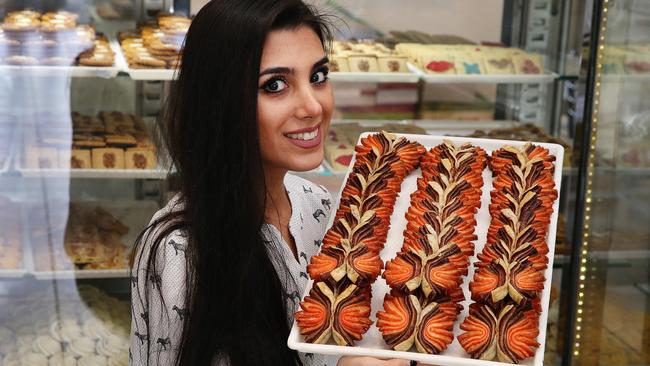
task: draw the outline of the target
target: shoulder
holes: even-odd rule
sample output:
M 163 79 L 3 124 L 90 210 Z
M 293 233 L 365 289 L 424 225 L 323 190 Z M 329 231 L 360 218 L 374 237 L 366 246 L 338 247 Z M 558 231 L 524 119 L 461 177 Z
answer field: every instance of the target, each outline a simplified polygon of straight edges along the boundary
M 327 225 L 331 212 L 334 207 L 334 203 L 331 195 L 325 187 L 317 184 L 305 179 L 288 173 L 285 179 L 285 186 L 294 204 L 299 207 L 293 207 L 301 212 L 301 221 L 311 222 L 313 220 L 314 224 Z
M 152 252 L 155 252 L 157 266 L 168 264 L 171 261 L 177 262 L 181 258 L 184 262 L 184 255 L 187 244 L 186 234 L 184 230 L 175 228 L 173 224 L 174 217 L 169 214 L 182 211 L 183 205 L 181 199 L 176 195 L 161 209 L 154 214 L 148 226 L 144 229 L 137 247 L 134 264 L 145 264 Z
M 289 191 L 306 195 L 313 195 L 314 197 L 325 198 L 331 198 L 331 195 L 327 189 L 323 186 L 319 185 L 301 177 L 291 174 L 287 174 L 285 178 L 285 186 Z

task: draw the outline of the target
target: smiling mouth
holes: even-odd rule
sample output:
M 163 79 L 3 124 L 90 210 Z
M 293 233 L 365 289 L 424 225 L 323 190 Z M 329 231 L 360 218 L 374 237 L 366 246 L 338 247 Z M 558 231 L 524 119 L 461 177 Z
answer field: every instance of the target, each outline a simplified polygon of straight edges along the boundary
M 284 134 L 286 137 L 297 140 L 307 141 L 312 140 L 318 137 L 319 133 L 320 126 L 321 125 L 317 126 L 311 131 L 295 133 L 288 133 Z

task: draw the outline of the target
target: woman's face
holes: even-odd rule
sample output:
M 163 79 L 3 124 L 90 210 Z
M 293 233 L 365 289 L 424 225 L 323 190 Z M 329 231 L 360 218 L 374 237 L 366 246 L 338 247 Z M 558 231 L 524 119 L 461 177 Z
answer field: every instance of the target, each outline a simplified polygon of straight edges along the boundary
M 303 26 L 293 29 L 272 31 L 265 41 L 261 60 L 257 108 L 262 158 L 266 169 L 278 170 L 306 171 L 318 167 L 321 163 L 324 153 L 324 141 L 329 128 L 333 106 L 333 96 L 331 86 L 327 75 L 329 71 L 326 54 L 316 33 L 308 27 Z

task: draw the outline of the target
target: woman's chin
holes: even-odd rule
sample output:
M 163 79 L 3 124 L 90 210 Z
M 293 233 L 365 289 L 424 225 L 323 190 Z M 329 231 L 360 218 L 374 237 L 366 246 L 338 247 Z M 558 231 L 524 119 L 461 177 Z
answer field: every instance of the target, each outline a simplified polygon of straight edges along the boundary
M 305 172 L 310 171 L 316 169 L 321 165 L 323 158 L 322 157 L 315 159 L 302 159 L 294 162 L 289 170 L 296 172 Z

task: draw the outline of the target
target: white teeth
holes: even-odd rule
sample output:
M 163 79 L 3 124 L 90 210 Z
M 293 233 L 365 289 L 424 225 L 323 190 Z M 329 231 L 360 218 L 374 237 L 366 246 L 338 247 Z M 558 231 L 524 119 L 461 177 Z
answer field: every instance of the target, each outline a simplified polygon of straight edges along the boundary
M 311 140 L 317 137 L 318 133 L 318 129 L 308 133 L 288 134 L 286 134 L 286 136 L 293 139 L 304 140 Z

